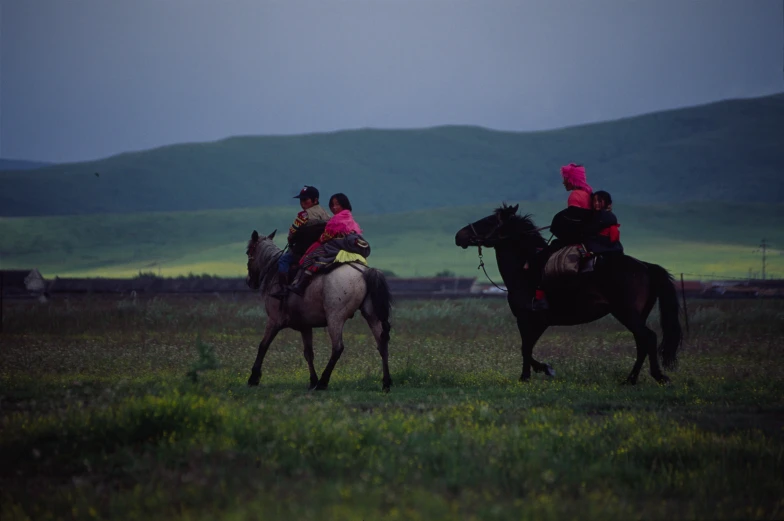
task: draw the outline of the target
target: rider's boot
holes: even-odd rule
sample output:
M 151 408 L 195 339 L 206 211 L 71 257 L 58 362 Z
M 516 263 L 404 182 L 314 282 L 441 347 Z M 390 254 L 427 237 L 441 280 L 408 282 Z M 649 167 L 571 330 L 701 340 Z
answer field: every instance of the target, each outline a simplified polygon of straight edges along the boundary
M 272 297 L 281 300 L 285 298 L 288 293 L 287 283 L 288 281 L 288 273 L 278 272 L 277 275 L 277 284 L 278 286 L 276 290 L 269 295 Z
M 311 281 L 313 277 L 313 273 L 306 269 L 301 269 L 297 274 L 294 281 L 291 286 L 288 287 L 289 290 L 295 293 L 300 296 L 303 296 L 306 288 Z
M 534 298 L 532 302 L 531 309 L 533 311 L 544 311 L 549 309 L 549 304 L 546 297 L 545 293 L 540 289 L 536 289 L 535 292 Z
M 549 304 L 545 294 L 541 289 L 536 289 L 533 295 L 526 291 L 520 303 L 522 309 L 524 310 L 536 312 L 549 310 Z

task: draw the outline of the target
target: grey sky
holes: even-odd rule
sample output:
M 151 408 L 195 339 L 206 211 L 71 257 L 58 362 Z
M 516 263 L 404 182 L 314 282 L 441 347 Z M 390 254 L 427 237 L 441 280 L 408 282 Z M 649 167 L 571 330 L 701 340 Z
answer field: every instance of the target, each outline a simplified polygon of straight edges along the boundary
M 2 0 L 0 31 L 0 156 L 53 161 L 83 160 L 179 142 L 212 140 L 239 134 L 286 134 L 365 127 L 405 128 L 449 124 L 474 124 L 496 129 L 536 130 L 607 119 L 737 97 L 750 97 L 784 91 L 782 0 L 542 0 L 538 1 L 358 0 L 291 1 L 237 0 Z

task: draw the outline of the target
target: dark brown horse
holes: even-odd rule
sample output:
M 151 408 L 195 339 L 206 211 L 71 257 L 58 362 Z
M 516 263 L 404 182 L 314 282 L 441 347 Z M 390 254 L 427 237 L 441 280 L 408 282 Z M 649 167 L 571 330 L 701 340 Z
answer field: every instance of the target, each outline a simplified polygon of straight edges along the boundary
M 518 205 L 510 206 L 503 205 L 492 214 L 459 230 L 455 236 L 456 245 L 465 248 L 469 246 L 495 247 L 498 268 L 508 291 L 508 303 L 516 319 L 522 342 L 522 354 L 523 360 L 521 382 L 530 379 L 531 368 L 552 377 L 555 373 L 550 365 L 536 361 L 532 355 L 534 345 L 549 326 L 589 323 L 610 313 L 633 333 L 637 349 L 637 359 L 627 379 L 628 383 L 635 384 L 646 357 L 650 358 L 650 374 L 660 383 L 670 382 L 658 363 L 661 352 L 665 369 L 674 368 L 677 362 L 677 351 L 682 341 L 677 294 L 671 275 L 661 266 L 643 262 L 626 255 L 618 255 L 598 264 L 593 272 L 576 275 L 568 285 L 546 288 L 549 302 L 549 311 L 532 311 L 524 305 L 524 299 L 530 299 L 537 280 L 529 266 L 540 264 L 533 262 L 538 248 L 546 247 L 546 243 L 529 216 L 517 215 Z M 658 350 L 656 333 L 646 326 L 647 319 L 658 298 L 663 338 Z

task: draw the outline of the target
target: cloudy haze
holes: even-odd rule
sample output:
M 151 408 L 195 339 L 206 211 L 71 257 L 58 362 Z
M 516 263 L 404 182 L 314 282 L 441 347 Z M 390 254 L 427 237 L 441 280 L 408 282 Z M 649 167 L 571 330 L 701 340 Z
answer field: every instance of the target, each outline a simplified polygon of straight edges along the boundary
M 0 156 L 49 161 L 83 160 L 179 142 L 212 140 L 240 134 L 287 134 L 365 127 L 405 128 L 449 124 L 474 124 L 496 129 L 540 130 L 737 97 L 750 97 L 784 91 L 781 0 L 696 1 L 566 0 L 559 1 L 329 0 L 320 2 L 237 0 L 2 0 L 0 47 Z

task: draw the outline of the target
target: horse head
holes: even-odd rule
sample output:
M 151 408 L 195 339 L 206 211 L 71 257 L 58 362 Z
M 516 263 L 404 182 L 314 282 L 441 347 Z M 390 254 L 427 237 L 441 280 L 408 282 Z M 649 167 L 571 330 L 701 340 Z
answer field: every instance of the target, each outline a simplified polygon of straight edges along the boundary
M 455 241 L 456 245 L 465 249 L 469 246 L 477 246 L 492 247 L 500 240 L 506 237 L 506 230 L 507 226 L 516 215 L 519 205 L 509 206 L 503 204 L 490 215 L 467 225 L 458 231 L 455 237 Z
M 251 238 L 247 245 L 246 254 L 248 258 L 247 263 L 247 268 L 248 274 L 246 278 L 246 284 L 251 288 L 255 290 L 260 288 L 262 280 L 262 275 L 263 267 L 261 261 L 261 248 L 265 241 L 272 243 L 277 230 L 275 230 L 268 236 L 259 235 L 255 229 L 252 233 Z

